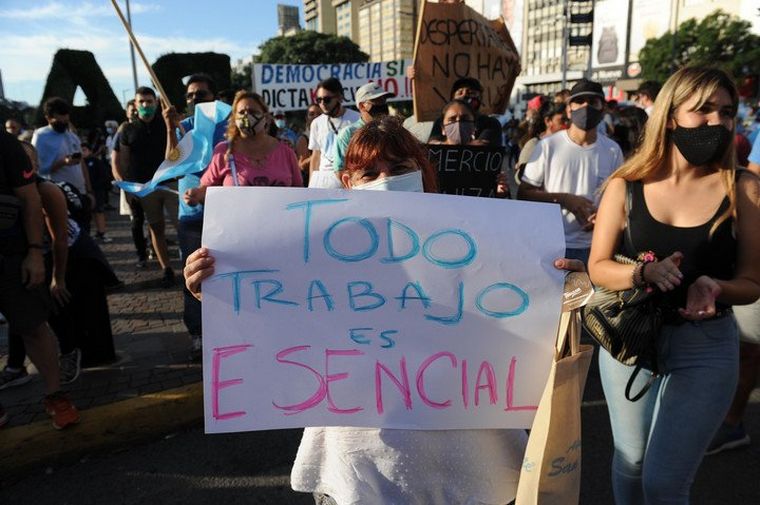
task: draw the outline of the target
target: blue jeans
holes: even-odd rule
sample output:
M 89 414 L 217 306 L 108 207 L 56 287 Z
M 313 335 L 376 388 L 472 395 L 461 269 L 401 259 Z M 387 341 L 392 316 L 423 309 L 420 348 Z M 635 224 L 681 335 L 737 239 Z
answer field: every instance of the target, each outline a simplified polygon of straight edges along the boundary
M 625 398 L 624 391 L 633 368 L 617 362 L 605 349 L 600 349 L 599 364 L 603 388 L 608 406 L 614 441 L 612 472 L 613 491 L 617 505 L 688 505 L 690 488 L 705 451 L 729 408 L 738 379 L 738 334 L 734 317 L 730 315 L 714 320 L 663 326 L 657 342 L 661 375 L 642 399 L 632 403 Z M 650 374 L 642 370 L 631 391 L 639 392 Z
M 187 258 L 194 251 L 201 247 L 202 224 L 202 220 L 179 220 L 177 228 L 179 247 L 181 252 L 184 269 Z M 183 320 L 191 336 L 202 336 L 201 308 L 201 302 L 194 297 L 184 286 L 183 289 L 184 307 Z

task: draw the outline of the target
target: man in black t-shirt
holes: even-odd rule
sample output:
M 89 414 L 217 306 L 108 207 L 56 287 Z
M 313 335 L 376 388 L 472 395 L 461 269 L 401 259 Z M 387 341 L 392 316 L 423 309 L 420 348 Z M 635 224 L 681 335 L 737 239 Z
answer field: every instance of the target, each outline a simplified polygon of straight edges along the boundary
M 19 142 L 10 134 L 0 131 L 0 209 L 3 217 L 0 221 L 0 310 L 8 320 L 11 330 L 22 335 L 28 355 L 39 371 L 44 383 L 46 394 L 44 402 L 47 411 L 53 418 L 53 426 L 60 429 L 79 421 L 79 413 L 60 389 L 60 374 L 56 339 L 47 324 L 50 306 L 50 298 L 45 285 L 45 270 L 43 258 L 43 222 L 41 200 L 35 183 L 36 177 L 30 161 Z M 5 413 L 0 406 L 0 425 L 7 421 Z
M 115 176 L 120 180 L 143 183 L 150 181 L 158 168 L 165 159 L 167 140 L 167 131 L 165 123 L 158 109 L 159 105 L 154 91 L 147 87 L 141 87 L 136 90 L 135 103 L 139 118 L 126 126 L 120 135 L 120 147 Z M 162 283 L 164 287 L 174 286 L 174 273 L 170 265 L 165 233 L 165 210 L 168 215 L 175 219 L 178 213 L 177 183 L 165 183 L 167 188 L 174 191 L 157 190 L 139 200 L 148 222 L 154 250 L 164 273 Z M 131 203 L 135 201 L 135 196 L 127 196 Z

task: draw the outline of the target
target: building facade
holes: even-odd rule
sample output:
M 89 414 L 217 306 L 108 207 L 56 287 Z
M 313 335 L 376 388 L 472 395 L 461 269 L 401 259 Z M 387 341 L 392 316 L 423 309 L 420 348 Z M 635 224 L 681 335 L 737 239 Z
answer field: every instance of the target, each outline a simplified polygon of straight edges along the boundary
M 584 76 L 602 82 L 610 98 L 624 98 L 624 90 L 636 84 L 641 71 L 638 61 L 639 52 L 648 39 L 659 37 L 691 18 L 701 19 L 719 9 L 752 22 L 754 31 L 760 34 L 759 0 L 502 0 L 502 11 L 511 33 L 519 46 L 523 71 L 515 87 L 521 94 L 551 93 L 562 89 L 564 75 L 566 88 Z M 568 46 L 563 60 L 563 51 L 565 47 L 564 29 L 567 25 L 569 38 L 591 35 L 591 45 Z M 568 15 L 588 12 L 593 8 L 593 23 L 569 23 Z
M 277 5 L 278 17 L 278 36 L 290 36 L 301 30 L 299 16 L 299 8 L 296 6 L 280 4 Z
M 336 10 L 331 0 L 304 0 L 304 11 L 305 29 L 316 31 L 321 33 L 336 34 L 337 28 Z
M 345 36 L 358 43 L 359 31 L 359 22 L 358 18 L 359 8 L 359 2 L 350 0 L 332 0 L 332 4 L 336 12 L 336 35 L 341 36 Z
M 387 61 L 401 59 L 411 59 L 413 55 L 418 7 L 418 0 L 304 0 L 304 14 L 307 29 L 351 38 L 365 52 L 370 55 L 370 61 Z M 484 0 L 491 3 L 495 0 Z
M 358 40 L 361 50 L 370 55 L 370 61 L 388 61 L 402 59 L 411 59 L 413 56 L 417 14 L 417 2 L 413 0 L 364 0 L 359 8 L 359 21 Z

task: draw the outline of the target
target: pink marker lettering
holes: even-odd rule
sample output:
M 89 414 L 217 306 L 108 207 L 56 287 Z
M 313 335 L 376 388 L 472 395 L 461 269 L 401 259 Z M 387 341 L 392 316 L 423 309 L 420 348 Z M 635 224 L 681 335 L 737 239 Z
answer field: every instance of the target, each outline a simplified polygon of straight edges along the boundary
M 514 356 L 511 360 L 507 382 L 507 395 L 506 393 L 507 405 L 504 411 L 518 411 L 537 410 L 538 406 L 533 405 L 523 406 L 514 406 L 514 379 L 517 359 Z
M 364 355 L 365 353 L 356 349 L 352 350 L 337 350 L 325 349 L 325 362 L 326 394 L 328 401 L 328 410 L 331 412 L 341 414 L 351 414 L 363 410 L 363 407 L 358 407 L 346 409 L 342 409 L 335 405 L 330 393 L 330 383 L 348 378 L 349 374 L 345 372 L 334 374 L 329 374 L 329 364 L 331 356 L 355 356 Z
M 469 406 L 469 390 L 468 367 L 468 363 L 466 359 L 463 359 L 461 363 L 461 373 L 462 379 L 461 390 L 463 401 L 464 407 L 466 410 Z
M 427 368 L 434 362 L 440 358 L 444 357 L 448 357 L 454 369 L 457 365 L 457 360 L 453 353 L 444 351 L 435 354 L 426 359 L 420 366 L 416 375 L 416 384 L 418 393 L 423 402 L 430 407 L 437 409 L 441 409 L 449 407 L 452 404 L 451 400 L 447 400 L 443 402 L 436 402 L 428 398 L 424 384 L 424 374 Z
M 410 387 L 405 357 L 402 357 L 400 361 L 401 381 L 385 365 L 378 361 L 376 362 L 375 371 L 375 380 L 376 400 L 377 412 L 383 415 L 384 409 L 382 395 L 381 371 L 386 374 L 401 393 L 403 398 L 404 405 L 407 410 L 412 410 L 412 404 Z
M 238 345 L 218 348 L 213 348 L 212 365 L 212 414 L 215 420 L 226 420 L 246 415 L 246 411 L 237 411 L 222 413 L 219 412 L 219 395 L 221 390 L 235 385 L 242 384 L 243 380 L 239 378 L 222 381 L 220 379 L 221 369 L 221 360 L 246 351 L 251 345 Z
M 479 369 L 477 376 L 475 394 L 475 405 L 478 406 L 479 402 L 480 391 L 483 389 L 487 389 L 489 394 L 489 400 L 492 405 L 497 404 L 497 393 L 495 372 L 492 365 L 487 361 L 483 361 Z M 486 379 L 486 384 L 481 384 L 481 378 L 485 375 Z
M 303 402 L 291 405 L 281 406 L 273 401 L 274 407 L 286 411 L 284 415 L 293 415 L 314 407 L 323 400 L 327 393 L 327 386 L 321 374 L 317 371 L 306 364 L 286 359 L 290 354 L 312 348 L 308 345 L 303 345 L 284 349 L 276 355 L 276 362 L 290 364 L 306 369 L 314 375 L 318 383 L 318 388 L 312 396 Z

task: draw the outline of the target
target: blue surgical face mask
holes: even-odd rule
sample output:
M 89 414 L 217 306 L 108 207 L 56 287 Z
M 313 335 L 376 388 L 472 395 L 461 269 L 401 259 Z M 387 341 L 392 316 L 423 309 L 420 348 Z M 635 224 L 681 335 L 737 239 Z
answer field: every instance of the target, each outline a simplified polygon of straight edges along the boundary
M 400 175 L 381 178 L 364 184 L 353 186 L 354 189 L 384 191 L 396 191 L 419 192 L 423 192 L 422 172 L 416 169 L 415 171 Z

